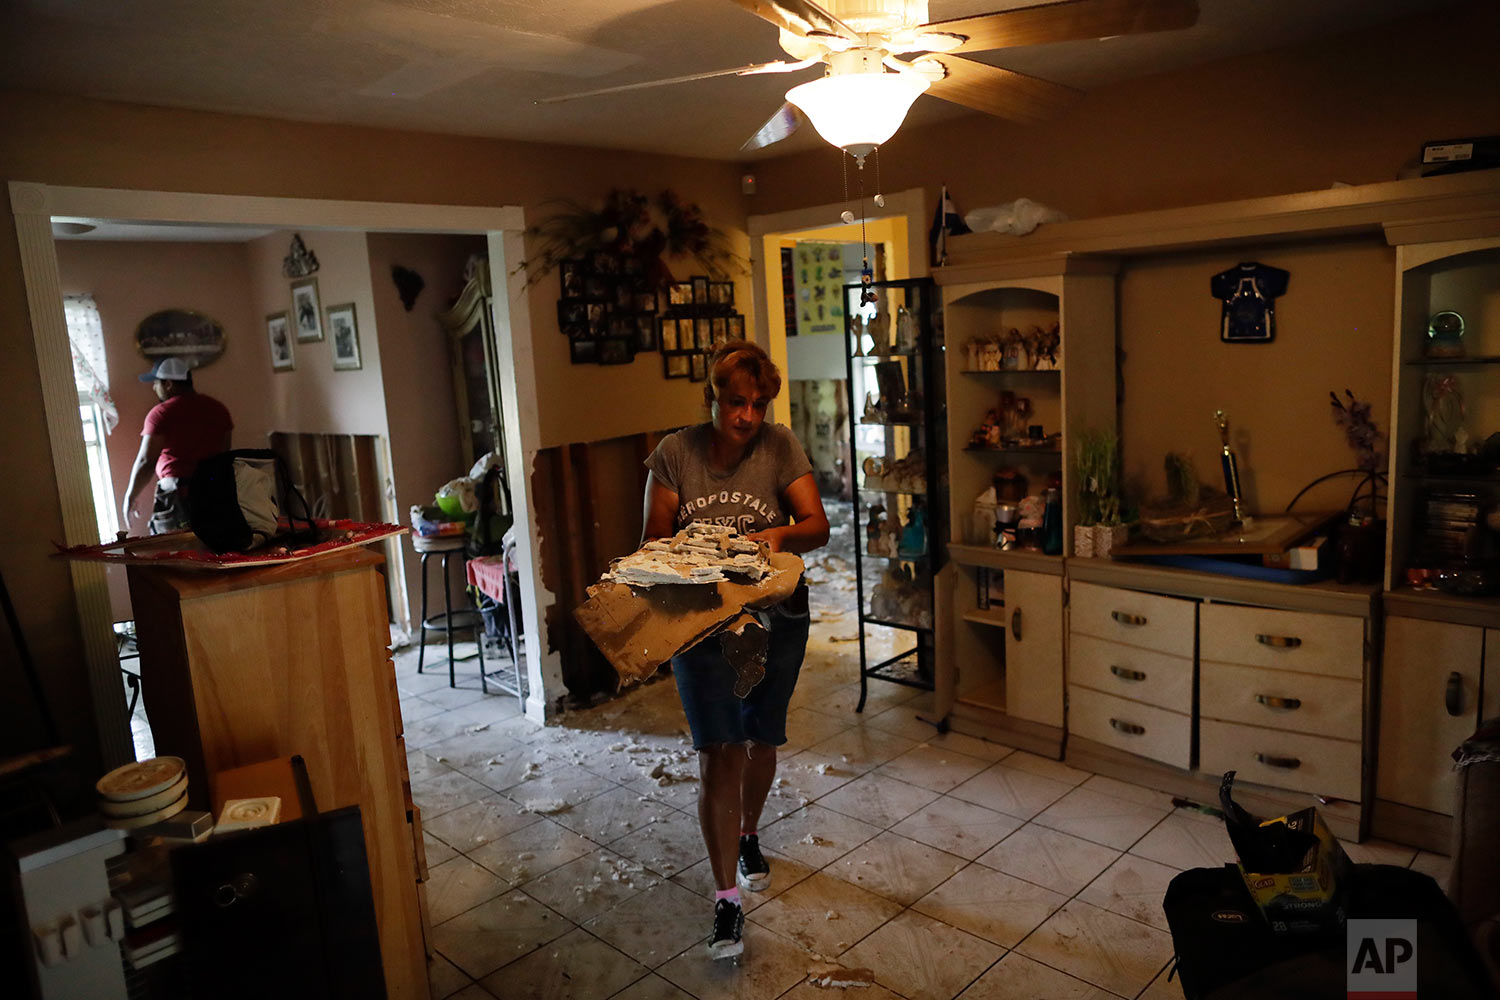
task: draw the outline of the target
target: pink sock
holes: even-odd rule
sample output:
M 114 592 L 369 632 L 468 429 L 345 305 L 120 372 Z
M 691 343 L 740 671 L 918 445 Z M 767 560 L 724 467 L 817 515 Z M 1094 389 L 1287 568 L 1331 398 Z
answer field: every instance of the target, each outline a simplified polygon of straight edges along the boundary
M 732 902 L 737 906 L 741 905 L 741 898 L 738 888 L 731 888 L 726 890 L 716 891 L 715 896 L 716 902 L 727 899 Z

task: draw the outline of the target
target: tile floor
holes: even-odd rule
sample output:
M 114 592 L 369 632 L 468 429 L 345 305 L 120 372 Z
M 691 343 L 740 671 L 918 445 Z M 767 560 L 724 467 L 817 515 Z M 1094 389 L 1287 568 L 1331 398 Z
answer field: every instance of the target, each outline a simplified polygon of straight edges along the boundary
M 1181 997 L 1166 975 L 1173 951 L 1159 904 L 1169 879 L 1182 868 L 1220 864 L 1233 856 L 1220 821 L 1172 806 L 1167 796 L 984 740 L 937 731 L 922 719 L 931 697 L 914 689 L 873 681 L 865 711 L 855 715 L 857 646 L 841 639 L 853 631 L 852 598 L 834 578 L 814 591 L 814 634 L 789 718 L 789 741 L 761 825 L 761 842 L 773 866 L 771 890 L 747 895 L 746 952 L 737 963 L 706 958 L 713 886 L 696 822 L 696 765 L 671 679 L 661 678 L 598 707 L 566 714 L 559 725 L 539 729 L 520 716 L 513 697 L 481 694 L 470 667 L 451 690 L 445 672 L 418 676 L 410 650 L 396 656 L 414 800 L 422 809 L 430 877 L 427 887 L 437 953 L 431 968 L 434 997 L 804 1000 L 847 992 L 861 1000 Z M 849 991 L 820 989 L 806 981 L 818 956 L 873 970 L 877 986 Z M 1408 864 L 1441 877 L 1447 859 L 1388 844 L 1345 845 L 1355 860 Z

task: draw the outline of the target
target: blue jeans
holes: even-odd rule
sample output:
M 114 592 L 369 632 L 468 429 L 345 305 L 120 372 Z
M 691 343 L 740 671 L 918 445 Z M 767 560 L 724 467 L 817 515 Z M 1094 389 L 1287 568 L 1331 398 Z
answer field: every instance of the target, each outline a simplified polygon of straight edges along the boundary
M 722 653 L 719 638 L 713 635 L 672 659 L 673 674 L 692 735 L 695 750 L 717 744 L 753 741 L 773 746 L 784 745 L 788 706 L 800 671 L 810 628 L 807 610 L 789 612 L 778 606 L 770 611 L 771 625 L 765 676 L 743 700 L 734 695 L 735 672 Z

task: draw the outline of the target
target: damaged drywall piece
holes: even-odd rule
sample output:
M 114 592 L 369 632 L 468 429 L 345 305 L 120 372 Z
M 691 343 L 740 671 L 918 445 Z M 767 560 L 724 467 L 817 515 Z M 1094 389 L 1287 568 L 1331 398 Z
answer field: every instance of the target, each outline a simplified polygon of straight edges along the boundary
M 768 545 L 747 539 L 730 527 L 695 520 L 671 538 L 648 541 L 634 553 L 613 561 L 602 579 L 640 587 L 723 582 L 732 575 L 755 583 L 771 571 Z
M 788 552 L 769 553 L 769 571 L 756 581 L 738 578 L 690 586 L 633 586 L 607 577 L 589 588 L 588 599 L 573 612 L 575 620 L 613 666 L 623 686 L 645 680 L 673 656 L 714 635 L 745 610 L 767 608 L 786 600 L 794 593 L 803 573 L 802 559 Z M 740 538 L 727 528 L 717 533 L 727 539 Z
M 808 981 L 815 986 L 826 988 L 867 988 L 874 985 L 874 972 L 867 968 L 849 968 L 834 962 L 817 962 L 808 969 Z
M 744 699 L 765 676 L 769 639 L 769 631 L 754 614 L 743 612 L 728 623 L 720 633 L 721 648 L 725 659 L 736 672 L 736 681 L 733 689 L 736 697 Z
M 531 813 L 548 815 L 563 812 L 570 808 L 570 803 L 565 800 L 549 798 L 545 799 L 529 800 L 520 804 L 519 813 Z

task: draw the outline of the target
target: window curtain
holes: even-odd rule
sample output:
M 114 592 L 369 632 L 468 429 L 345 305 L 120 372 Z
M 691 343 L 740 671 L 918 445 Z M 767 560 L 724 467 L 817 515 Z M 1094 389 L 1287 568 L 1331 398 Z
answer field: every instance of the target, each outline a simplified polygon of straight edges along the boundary
M 64 296 L 64 306 L 76 385 L 80 395 L 87 395 L 98 408 L 107 433 L 112 433 L 119 420 L 117 408 L 108 390 L 108 373 L 100 314 L 91 294 Z

